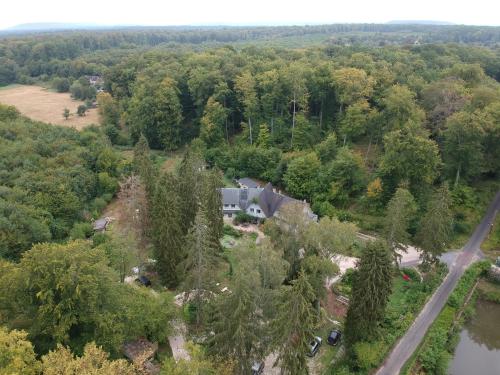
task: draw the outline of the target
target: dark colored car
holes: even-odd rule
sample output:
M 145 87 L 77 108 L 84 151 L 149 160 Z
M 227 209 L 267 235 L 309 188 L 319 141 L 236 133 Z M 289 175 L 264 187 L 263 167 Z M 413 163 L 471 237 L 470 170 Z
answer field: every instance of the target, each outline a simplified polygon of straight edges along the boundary
M 306 356 L 313 357 L 317 354 L 322 343 L 322 339 L 319 337 L 317 336 L 313 338 L 309 345 L 309 351 Z
M 254 362 L 251 369 L 252 371 L 252 375 L 259 375 L 263 374 L 263 371 L 265 366 L 264 362 Z
M 140 276 L 134 280 L 136 281 L 136 282 L 142 285 L 147 287 L 151 286 L 151 281 L 145 276 Z
M 340 342 L 342 334 L 340 330 L 335 329 L 331 331 L 328 336 L 327 341 L 329 345 L 335 346 Z

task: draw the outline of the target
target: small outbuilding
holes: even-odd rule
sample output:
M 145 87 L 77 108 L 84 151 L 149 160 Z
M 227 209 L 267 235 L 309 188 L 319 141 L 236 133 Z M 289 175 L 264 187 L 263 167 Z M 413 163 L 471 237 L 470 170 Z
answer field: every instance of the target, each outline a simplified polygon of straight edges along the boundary
M 110 221 L 106 218 L 102 218 L 95 221 L 94 220 L 93 230 L 96 232 L 104 232 L 106 229 L 109 222 Z

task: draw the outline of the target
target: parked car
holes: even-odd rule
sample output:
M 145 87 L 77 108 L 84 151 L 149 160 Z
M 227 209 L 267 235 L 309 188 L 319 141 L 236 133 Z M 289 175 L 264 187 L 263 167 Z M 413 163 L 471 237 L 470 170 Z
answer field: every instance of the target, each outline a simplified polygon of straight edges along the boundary
M 135 279 L 135 281 L 139 284 L 147 287 L 151 286 L 151 281 L 147 277 L 142 275 Z
M 314 339 L 310 342 L 309 347 L 310 351 L 306 354 L 310 357 L 314 357 L 317 353 L 322 343 L 322 339 L 319 337 L 317 336 L 313 338 Z
M 252 375 L 259 375 L 263 374 L 263 371 L 265 366 L 264 362 L 254 362 L 251 369 L 252 371 Z
M 334 329 L 332 330 L 331 330 L 328 336 L 327 341 L 329 345 L 335 346 L 340 342 L 342 334 L 340 330 Z

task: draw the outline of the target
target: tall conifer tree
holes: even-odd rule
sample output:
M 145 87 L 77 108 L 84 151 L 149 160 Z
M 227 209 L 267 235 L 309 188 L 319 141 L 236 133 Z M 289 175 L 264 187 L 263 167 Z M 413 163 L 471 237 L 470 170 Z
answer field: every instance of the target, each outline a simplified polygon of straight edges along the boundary
M 384 315 L 385 310 L 392 288 L 392 277 L 393 273 L 392 258 L 389 250 L 384 241 L 376 241 L 374 242 L 369 242 L 362 254 L 354 277 L 352 289 L 352 296 L 350 302 L 345 324 L 346 332 L 346 348 L 351 351 L 355 343 L 371 338 L 375 334 L 376 330 Z
M 162 282 L 169 287 L 174 287 L 178 284 L 177 267 L 183 257 L 182 250 L 183 236 L 180 225 L 180 216 L 181 209 L 177 192 L 177 180 L 172 174 L 166 173 L 158 180 L 155 190 L 151 207 L 152 225 L 151 235 L 154 246 L 154 252 L 157 263 L 157 269 Z
M 272 323 L 272 329 L 275 346 L 278 354 L 275 365 L 280 366 L 282 375 L 308 374 L 306 356 L 309 349 L 309 344 L 314 336 L 313 332 L 317 322 L 315 310 L 313 304 L 315 297 L 313 289 L 309 282 L 305 273 L 301 270 L 297 279 L 292 282 L 292 286 L 285 289 L 281 296 L 278 306 L 278 310 L 276 318 Z

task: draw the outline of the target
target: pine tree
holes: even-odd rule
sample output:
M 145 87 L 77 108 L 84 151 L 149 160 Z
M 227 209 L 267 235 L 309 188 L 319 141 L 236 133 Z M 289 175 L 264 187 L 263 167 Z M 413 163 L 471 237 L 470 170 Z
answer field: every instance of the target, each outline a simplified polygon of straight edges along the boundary
M 212 242 L 219 244 L 219 241 L 223 234 L 223 220 L 222 205 L 221 188 L 224 186 L 219 172 L 215 170 L 205 171 L 203 175 L 202 189 L 201 194 L 201 203 L 207 215 L 209 223 L 209 229 Z
M 183 237 L 180 225 L 180 209 L 179 198 L 177 192 L 177 180 L 173 175 L 166 173 L 158 180 L 155 190 L 151 207 L 152 227 L 151 234 L 158 273 L 163 283 L 169 287 L 174 287 L 178 285 L 177 267 L 183 257 L 182 251 Z
M 198 326 L 201 322 L 203 294 L 210 288 L 210 282 L 213 277 L 213 270 L 217 260 L 218 244 L 213 242 L 210 233 L 209 223 L 206 212 L 200 207 L 196 214 L 194 222 L 188 233 L 186 240 L 186 257 L 180 265 L 180 270 L 185 276 L 183 288 L 187 291 L 195 290 L 196 316 Z
M 346 330 L 346 346 L 349 352 L 352 350 L 354 344 L 360 341 L 366 340 L 374 336 L 378 326 L 384 315 L 385 310 L 392 288 L 392 278 L 393 272 L 391 255 L 385 242 L 378 241 L 368 243 L 360 258 L 353 282 L 351 298 L 345 324 Z
M 396 192 L 388 204 L 387 208 L 387 212 L 385 220 L 385 231 L 388 244 L 396 260 L 402 256 L 395 251 L 400 250 L 406 250 L 406 245 L 408 244 L 410 236 L 408 230 L 411 221 L 416 213 L 417 207 L 414 199 L 411 193 L 406 188 L 398 188 Z
M 305 273 L 301 271 L 297 279 L 292 282 L 292 286 L 285 289 L 281 296 L 276 317 L 272 324 L 272 335 L 278 354 L 275 365 L 280 367 L 283 375 L 307 374 L 307 369 L 306 354 L 309 349 L 309 344 L 313 337 L 313 332 L 317 323 L 316 314 L 313 304 L 315 297 L 313 289 L 309 282 Z
M 417 236 L 417 240 L 423 251 L 424 262 L 433 262 L 444 252 L 452 234 L 453 216 L 451 209 L 451 198 L 447 183 L 443 184 L 433 195 L 430 200 L 425 214 L 421 221 Z
M 181 227 L 183 235 L 187 233 L 194 221 L 199 205 L 199 195 L 201 178 L 200 177 L 201 173 L 204 168 L 203 162 L 200 157 L 196 153 L 189 149 L 188 149 L 182 159 L 178 173 L 179 178 L 178 185 L 178 194 L 180 199 L 181 209 Z
M 220 295 L 216 305 L 211 328 L 215 334 L 209 345 L 209 351 L 213 354 L 220 357 L 228 356 L 233 359 L 239 374 L 243 374 L 247 373 L 253 362 L 262 358 L 263 352 L 261 344 L 263 335 L 261 333 L 263 326 L 262 316 L 259 312 L 258 303 L 258 276 L 254 270 L 247 272 L 240 272 L 231 286 L 231 293 L 228 295 Z

